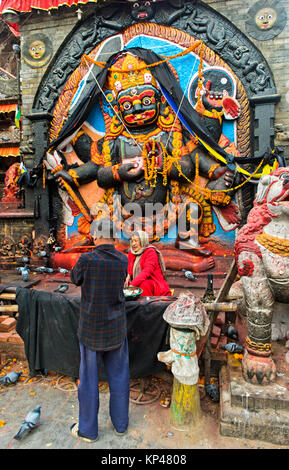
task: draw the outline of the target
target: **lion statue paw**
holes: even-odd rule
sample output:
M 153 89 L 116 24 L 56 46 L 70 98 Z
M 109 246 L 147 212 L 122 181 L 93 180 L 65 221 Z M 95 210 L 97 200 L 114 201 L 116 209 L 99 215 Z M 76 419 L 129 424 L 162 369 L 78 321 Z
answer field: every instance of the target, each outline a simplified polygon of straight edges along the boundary
M 265 385 L 270 383 L 274 381 L 276 377 L 276 367 L 274 362 L 271 357 L 272 356 L 266 357 L 256 356 L 249 353 L 246 349 L 242 361 L 242 373 L 245 380 L 251 383 L 261 385 Z

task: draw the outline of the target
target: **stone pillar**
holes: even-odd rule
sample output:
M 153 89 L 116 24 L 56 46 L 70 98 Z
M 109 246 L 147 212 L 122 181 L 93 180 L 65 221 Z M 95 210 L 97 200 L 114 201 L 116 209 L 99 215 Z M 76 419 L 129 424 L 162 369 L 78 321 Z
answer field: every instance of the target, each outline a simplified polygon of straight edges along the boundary
M 261 94 L 250 98 L 250 103 L 252 104 L 254 111 L 254 123 L 253 127 L 254 131 L 254 155 L 258 155 L 263 153 L 270 147 L 272 150 L 274 147 L 274 127 L 275 105 L 280 101 L 281 96 L 273 93 L 264 95 Z
M 33 122 L 34 146 L 35 150 L 34 169 L 38 169 L 39 173 L 39 177 L 36 185 L 34 188 L 34 206 L 35 228 L 35 237 L 42 235 L 49 237 L 53 228 L 54 220 L 53 220 L 51 195 L 47 181 L 44 188 L 41 169 L 42 165 L 42 160 L 45 154 L 45 150 L 48 144 L 48 134 L 50 122 L 52 118 L 52 114 L 45 112 L 36 112 L 26 116 L 29 120 Z

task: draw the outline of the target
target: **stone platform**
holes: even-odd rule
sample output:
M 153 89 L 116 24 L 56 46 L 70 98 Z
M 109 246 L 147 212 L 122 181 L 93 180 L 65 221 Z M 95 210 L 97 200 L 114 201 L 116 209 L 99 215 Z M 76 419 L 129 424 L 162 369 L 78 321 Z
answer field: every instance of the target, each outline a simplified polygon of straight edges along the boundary
M 224 436 L 249 439 L 255 439 L 281 445 L 288 445 L 289 440 L 289 364 L 282 364 L 282 373 L 277 373 L 276 381 L 272 384 L 263 386 L 250 384 L 243 379 L 240 362 L 229 355 L 227 364 L 221 368 L 219 380 L 220 386 L 220 434 Z M 284 356 L 280 354 L 280 360 L 284 357 L 287 349 L 283 347 Z M 280 350 L 281 346 L 276 344 L 275 348 Z M 276 360 L 277 371 L 280 369 Z

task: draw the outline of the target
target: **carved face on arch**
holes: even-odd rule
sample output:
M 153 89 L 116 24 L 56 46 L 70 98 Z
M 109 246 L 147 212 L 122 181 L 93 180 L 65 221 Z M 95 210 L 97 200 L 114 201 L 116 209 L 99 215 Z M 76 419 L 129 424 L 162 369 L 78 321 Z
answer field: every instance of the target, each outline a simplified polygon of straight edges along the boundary
M 145 126 L 154 123 L 157 119 L 159 115 L 160 105 L 161 102 L 160 93 L 156 88 L 150 85 L 142 85 L 129 88 L 120 92 L 117 97 L 117 102 L 118 110 L 126 126 L 131 127 Z
M 272 8 L 261 8 L 257 13 L 255 19 L 257 26 L 262 30 L 267 30 L 273 27 L 276 22 L 277 18 L 277 12 Z
M 131 14 L 134 19 L 140 21 L 146 21 L 150 20 L 153 16 L 155 11 L 155 7 L 152 2 L 152 1 L 147 0 L 143 1 L 144 0 L 138 0 L 140 1 L 133 2 L 131 6 Z

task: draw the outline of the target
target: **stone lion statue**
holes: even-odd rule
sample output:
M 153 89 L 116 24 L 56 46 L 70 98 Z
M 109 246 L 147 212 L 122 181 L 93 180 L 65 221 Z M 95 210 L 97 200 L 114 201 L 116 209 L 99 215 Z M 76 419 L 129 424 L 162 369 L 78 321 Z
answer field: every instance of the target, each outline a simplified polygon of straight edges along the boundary
M 289 314 L 288 310 L 289 298 L 289 167 L 282 167 L 267 175 L 262 176 L 259 182 L 253 207 L 248 216 L 246 225 L 241 228 L 237 236 L 235 246 L 235 256 L 243 294 L 244 305 L 247 317 L 248 334 L 242 364 L 243 377 L 249 382 L 259 384 L 265 384 L 274 381 L 276 374 L 276 367 L 272 357 L 271 345 L 272 339 L 272 322 L 274 316 L 279 313 L 279 320 L 283 321 L 283 337 L 288 336 L 289 328 Z M 280 336 L 273 339 L 281 339 Z

